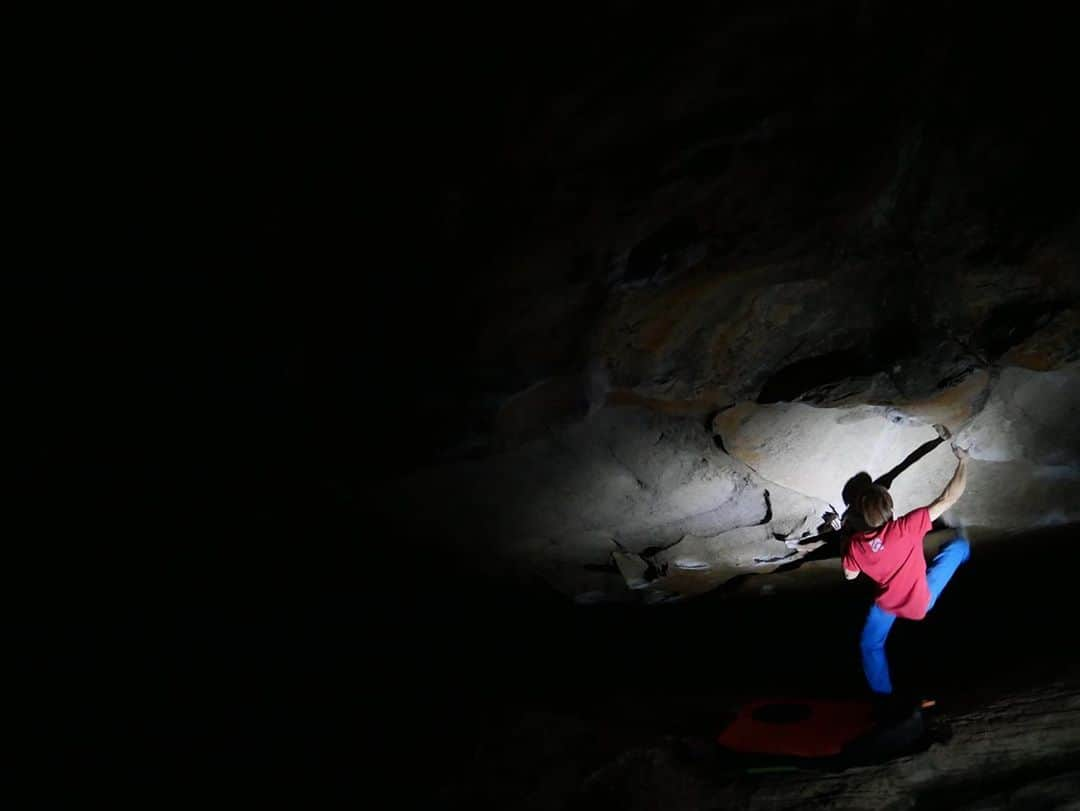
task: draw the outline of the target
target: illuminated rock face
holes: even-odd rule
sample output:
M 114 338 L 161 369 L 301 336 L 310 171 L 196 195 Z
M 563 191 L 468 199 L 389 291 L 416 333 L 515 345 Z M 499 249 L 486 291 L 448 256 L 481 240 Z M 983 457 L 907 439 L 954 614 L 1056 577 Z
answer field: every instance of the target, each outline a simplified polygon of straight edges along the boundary
M 822 19 L 812 48 L 791 15 L 764 11 L 752 19 L 728 18 L 687 31 L 669 51 L 650 40 L 650 71 L 642 74 L 632 47 L 604 54 L 543 96 L 544 79 L 506 96 L 509 109 L 482 181 L 459 176 L 444 221 L 457 223 L 438 247 L 477 271 L 457 331 L 439 336 L 448 364 L 485 378 L 483 393 L 454 392 L 471 418 L 436 466 L 417 471 L 397 487 L 413 500 L 434 503 L 432 531 L 471 538 L 461 551 L 485 565 L 540 577 L 571 597 L 636 599 L 612 552 L 636 555 L 669 573 L 711 570 L 714 580 L 772 568 L 800 551 L 784 542 L 817 533 L 830 506 L 841 511 L 843 483 L 861 470 L 880 477 L 922 447 L 927 451 L 890 484 L 899 511 L 924 505 L 941 491 L 956 464 L 947 444 L 925 448 L 944 432 L 972 451 L 969 493 L 944 520 L 988 537 L 1032 525 L 1080 520 L 1080 449 L 1074 412 L 1080 401 L 1080 231 L 1073 188 L 1061 171 L 1076 147 L 1060 128 L 1027 114 L 1046 84 L 993 80 L 998 60 L 971 61 L 907 18 Z M 876 57 L 893 45 L 908 56 L 892 65 Z M 760 54 L 781 54 L 776 72 L 762 67 Z
M 928 504 L 941 492 L 957 465 L 948 442 L 940 442 L 938 430 L 895 407 L 860 405 L 825 408 L 797 403 L 756 404 L 746 400 L 718 414 L 708 426 L 695 417 L 666 415 L 637 406 L 609 406 L 499 454 L 416 473 L 400 486 L 424 502 L 433 538 L 448 527 L 469 527 L 472 547 L 460 551 L 492 571 L 545 582 L 580 601 L 623 599 L 663 599 L 713 588 L 741 574 L 766 573 L 803 556 L 796 542 L 821 531 L 829 509 L 844 510 L 844 484 L 863 470 L 875 479 L 894 472 L 889 484 L 898 513 Z M 971 453 L 968 491 L 959 504 L 942 518 L 945 526 L 964 527 L 972 538 L 989 539 L 1028 527 L 1080 521 L 1080 437 L 1072 411 L 1080 400 L 1080 365 L 1051 372 L 1005 369 L 999 374 L 979 410 L 952 428 L 954 440 Z M 639 593 L 630 588 L 617 554 L 634 556 L 651 587 Z
M 1075 310 L 1067 306 L 1002 304 L 1008 272 L 952 273 L 957 288 L 971 295 L 928 302 L 921 323 L 877 331 L 860 306 L 883 280 L 841 268 L 812 280 L 799 268 L 782 264 L 736 274 L 706 267 L 679 283 L 611 291 L 611 306 L 597 316 L 588 360 L 574 373 L 544 378 L 501 401 L 478 454 L 415 473 L 403 486 L 408 499 L 425 498 L 434 535 L 470 537 L 463 552 L 483 568 L 550 585 L 578 601 L 662 599 L 708 590 L 742 574 L 771 572 L 808 552 L 796 543 L 823 530 L 827 513 L 844 511 L 844 485 L 859 472 L 886 477 L 899 513 L 930 503 L 947 483 L 957 464 L 944 435 L 970 451 L 969 492 L 941 521 L 980 540 L 1040 525 L 1080 521 L 1080 425 L 1073 415 L 1080 399 Z M 1059 287 L 1041 286 L 1066 301 L 1073 277 L 1063 276 Z
M 969 489 L 960 503 L 943 517 L 943 523 L 992 534 L 1031 526 L 1080 520 L 1080 428 L 1070 415 L 1080 401 L 1080 367 L 1076 365 L 1050 373 L 1006 368 L 990 386 L 982 407 L 951 427 L 954 443 L 970 451 Z M 745 402 L 718 415 L 713 424 L 730 453 L 754 469 L 762 477 L 799 492 L 840 504 L 843 485 L 859 469 L 878 479 L 922 445 L 938 438 L 937 431 L 896 407 L 860 406 L 823 409 L 797 404 L 757 405 Z M 943 442 L 921 457 L 889 484 L 898 512 L 928 504 L 940 493 L 955 469 L 956 459 Z

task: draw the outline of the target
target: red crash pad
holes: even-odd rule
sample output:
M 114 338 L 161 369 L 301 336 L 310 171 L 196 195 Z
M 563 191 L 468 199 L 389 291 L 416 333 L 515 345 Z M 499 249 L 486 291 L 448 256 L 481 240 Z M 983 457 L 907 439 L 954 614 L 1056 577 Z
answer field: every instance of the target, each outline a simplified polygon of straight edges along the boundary
M 757 699 L 742 706 L 734 720 L 717 736 L 718 743 L 731 750 L 746 753 L 798 756 L 811 758 L 837 755 L 850 743 L 876 727 L 870 702 L 857 700 L 790 699 Z

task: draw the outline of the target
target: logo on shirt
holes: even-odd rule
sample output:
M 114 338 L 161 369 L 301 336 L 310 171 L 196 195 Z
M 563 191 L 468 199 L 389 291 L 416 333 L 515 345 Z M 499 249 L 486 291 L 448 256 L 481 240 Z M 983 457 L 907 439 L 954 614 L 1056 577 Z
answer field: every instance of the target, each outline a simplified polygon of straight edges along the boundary
M 884 547 L 884 543 L 882 537 L 876 537 L 871 540 L 869 544 L 872 551 L 876 553 L 881 551 Z

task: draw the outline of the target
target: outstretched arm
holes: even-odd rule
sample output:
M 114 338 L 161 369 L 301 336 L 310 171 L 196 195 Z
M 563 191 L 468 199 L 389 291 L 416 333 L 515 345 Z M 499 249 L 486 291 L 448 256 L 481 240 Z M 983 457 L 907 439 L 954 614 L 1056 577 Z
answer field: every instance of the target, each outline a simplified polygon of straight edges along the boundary
M 953 450 L 959 461 L 955 472 L 952 478 L 938 498 L 928 506 L 930 521 L 936 520 L 956 503 L 964 492 L 966 485 L 966 476 L 967 452 L 954 446 Z

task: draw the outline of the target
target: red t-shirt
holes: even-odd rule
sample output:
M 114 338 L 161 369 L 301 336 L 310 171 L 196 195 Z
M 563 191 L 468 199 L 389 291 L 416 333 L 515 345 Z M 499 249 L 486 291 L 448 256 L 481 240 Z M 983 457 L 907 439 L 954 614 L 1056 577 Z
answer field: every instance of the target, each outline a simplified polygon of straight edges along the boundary
M 880 531 L 854 533 L 849 540 L 841 562 L 846 570 L 863 572 L 878 584 L 880 589 L 876 602 L 881 609 L 901 618 L 921 620 L 926 614 L 930 598 L 922 540 L 931 527 L 928 508 L 922 507 L 886 524 Z

